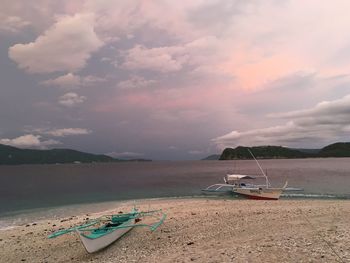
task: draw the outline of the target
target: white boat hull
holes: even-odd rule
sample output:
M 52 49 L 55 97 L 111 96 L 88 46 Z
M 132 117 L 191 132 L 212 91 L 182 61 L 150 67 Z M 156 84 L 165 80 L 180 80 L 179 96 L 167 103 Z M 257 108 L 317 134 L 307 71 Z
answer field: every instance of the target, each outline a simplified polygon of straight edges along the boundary
M 278 200 L 284 189 L 282 188 L 232 188 L 232 192 L 243 196 L 251 199 L 266 200 Z
M 114 242 L 125 234 L 132 229 L 135 224 L 135 219 L 131 219 L 126 222 L 122 225 L 129 226 L 130 224 L 130 227 L 120 228 L 105 235 L 101 237 L 92 239 L 87 237 L 83 235 L 83 231 L 77 230 L 77 234 L 78 234 L 83 245 L 88 253 L 93 253 L 102 249 Z

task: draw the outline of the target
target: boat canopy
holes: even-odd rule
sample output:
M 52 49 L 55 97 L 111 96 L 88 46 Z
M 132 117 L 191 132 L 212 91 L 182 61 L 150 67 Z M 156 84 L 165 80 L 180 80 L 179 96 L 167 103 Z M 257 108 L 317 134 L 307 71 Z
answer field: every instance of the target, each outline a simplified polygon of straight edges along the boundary
M 235 174 L 227 174 L 226 176 L 226 180 L 231 181 L 229 180 L 234 180 L 249 179 L 255 179 L 255 177 L 249 175 Z

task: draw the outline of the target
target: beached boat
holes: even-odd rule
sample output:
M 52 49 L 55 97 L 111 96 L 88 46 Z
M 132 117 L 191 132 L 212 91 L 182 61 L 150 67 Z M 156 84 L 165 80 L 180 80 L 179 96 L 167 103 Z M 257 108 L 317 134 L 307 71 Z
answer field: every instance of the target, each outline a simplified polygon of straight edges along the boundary
M 283 191 L 299 191 L 303 189 L 297 188 L 287 188 L 288 182 L 286 181 L 283 187 L 271 187 L 270 183 L 267 176 L 256 159 L 252 152 L 248 149 L 253 158 L 256 162 L 263 176 L 255 176 L 239 174 L 227 174 L 224 178 L 224 184 L 215 184 L 208 187 L 202 190 L 203 192 L 216 193 L 222 193 L 229 192 L 240 195 L 247 198 L 251 199 L 270 200 L 278 200 L 280 197 Z M 266 184 L 258 185 L 247 183 L 246 184 L 245 180 L 257 179 L 255 178 L 264 178 Z
M 84 224 L 67 229 L 61 230 L 49 235 L 49 238 L 54 238 L 64 234 L 73 232 L 78 235 L 84 247 L 89 254 L 100 250 L 108 246 L 117 240 L 129 231 L 135 227 L 149 227 L 153 231 L 157 229 L 164 221 L 167 215 L 159 210 L 140 212 L 134 208 L 130 213 L 126 213 L 110 215 L 106 215 L 90 221 Z M 148 216 L 156 217 L 157 221 L 152 224 L 144 224 L 139 222 L 144 218 Z
M 265 185 L 258 185 L 247 183 L 245 183 L 245 180 L 255 179 L 258 178 L 249 175 L 235 174 L 229 174 L 224 177 L 225 184 L 214 184 L 201 191 L 208 192 L 221 192 L 225 189 L 239 195 L 252 199 L 273 200 L 278 200 L 283 191 L 287 189 L 287 181 L 284 186 L 280 188 L 272 187 L 269 184 Z

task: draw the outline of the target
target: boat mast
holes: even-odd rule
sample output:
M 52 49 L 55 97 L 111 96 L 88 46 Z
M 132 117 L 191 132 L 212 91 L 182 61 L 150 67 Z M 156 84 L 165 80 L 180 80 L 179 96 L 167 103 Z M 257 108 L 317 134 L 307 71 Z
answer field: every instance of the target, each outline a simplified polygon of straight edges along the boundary
M 262 168 L 257 160 L 249 148 L 247 148 L 249 152 L 252 156 L 253 158 L 256 162 L 260 170 L 264 176 L 266 180 L 266 187 L 268 188 L 270 185 L 270 183 L 269 183 L 267 175 L 265 174 Z

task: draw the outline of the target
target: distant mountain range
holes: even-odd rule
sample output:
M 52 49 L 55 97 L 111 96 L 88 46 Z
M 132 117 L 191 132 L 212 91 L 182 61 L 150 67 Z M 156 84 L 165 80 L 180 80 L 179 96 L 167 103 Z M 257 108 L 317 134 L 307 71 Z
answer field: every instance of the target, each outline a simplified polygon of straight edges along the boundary
M 256 158 L 261 159 L 274 159 L 297 158 L 306 158 L 329 157 L 350 157 L 350 142 L 339 142 L 327 146 L 323 148 L 319 149 L 296 149 L 279 146 L 259 146 L 249 147 L 239 146 L 235 148 L 227 148 L 223 151 L 221 155 L 212 155 L 202 160 L 222 160 L 245 159 L 252 159 L 252 157 L 247 149 L 251 149 Z
M 123 162 L 126 161 L 149 161 L 151 160 L 139 159 L 132 159 L 128 160 L 116 159 L 106 155 L 99 155 L 68 149 L 35 150 L 33 149 L 21 149 L 14 147 L 0 144 L 0 165 L 38 164 L 87 163 Z M 252 151 L 256 158 L 263 159 L 305 158 L 328 157 L 350 157 L 350 142 L 339 142 L 327 146 L 321 149 L 296 149 L 279 146 L 261 146 L 249 147 Z M 210 155 L 202 160 L 222 160 L 245 159 L 252 159 L 247 147 L 241 146 L 234 148 L 226 148 L 221 154 Z
M 148 161 L 143 159 L 136 159 L 126 160 L 116 159 L 106 155 L 99 155 L 87 153 L 69 149 L 59 149 L 43 150 L 25 149 L 21 149 L 14 147 L 0 144 L 0 165 L 7 165 L 30 164 L 41 164 L 74 163 L 93 163 L 97 162 L 101 163 L 108 162 L 135 161 Z

